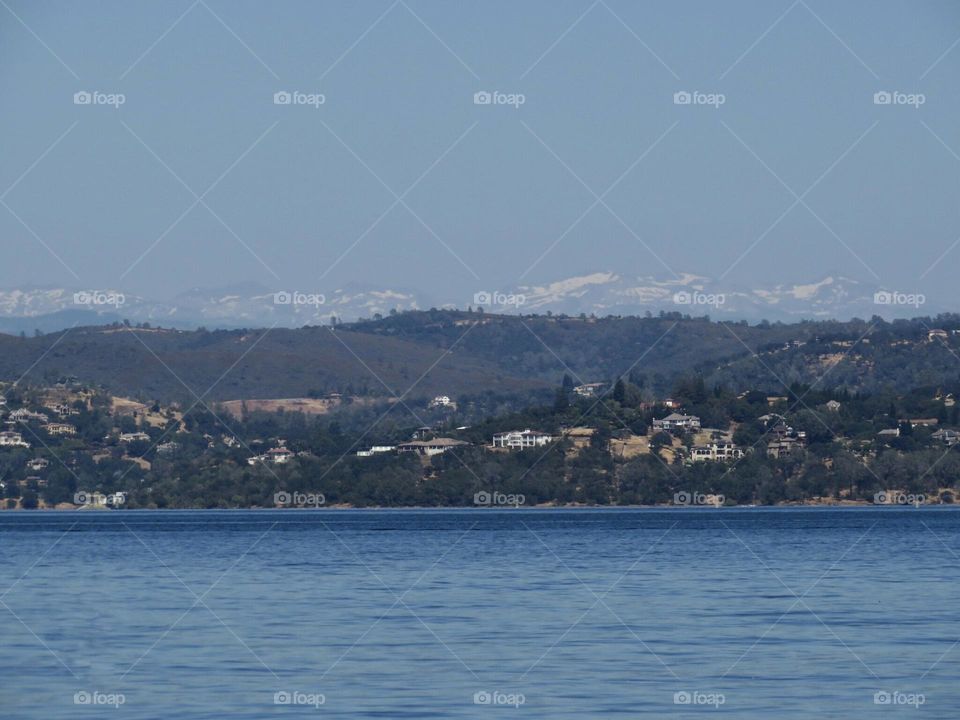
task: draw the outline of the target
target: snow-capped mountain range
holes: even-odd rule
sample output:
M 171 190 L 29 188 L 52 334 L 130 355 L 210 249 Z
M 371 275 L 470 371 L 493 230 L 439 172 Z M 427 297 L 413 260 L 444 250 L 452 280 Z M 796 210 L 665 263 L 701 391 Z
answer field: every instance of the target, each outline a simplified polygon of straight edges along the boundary
M 811 283 L 740 288 L 687 272 L 677 277 L 632 276 L 613 272 L 597 272 L 544 284 L 478 290 L 469 298 L 440 298 L 413 290 L 372 288 L 350 285 L 323 294 L 294 290 L 273 291 L 251 282 L 219 289 L 193 289 L 166 300 L 151 299 L 112 288 L 21 288 L 0 290 L 0 332 L 30 331 L 36 328 L 46 332 L 77 324 L 99 324 L 125 319 L 172 327 L 297 327 L 309 324 L 328 324 L 332 316 L 343 322 L 396 310 L 483 307 L 486 312 L 618 315 L 641 315 L 647 312 L 678 311 L 690 315 L 753 321 L 869 317 L 876 314 L 887 318 L 931 315 L 954 309 L 908 289 L 874 286 L 846 277 L 827 277 Z

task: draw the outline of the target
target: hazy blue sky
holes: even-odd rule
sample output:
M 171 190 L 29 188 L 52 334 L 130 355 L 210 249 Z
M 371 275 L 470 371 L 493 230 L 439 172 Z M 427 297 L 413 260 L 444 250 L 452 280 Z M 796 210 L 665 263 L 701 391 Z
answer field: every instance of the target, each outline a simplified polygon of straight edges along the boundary
M 0 171 L 1 285 L 109 286 L 163 298 L 187 288 L 255 280 L 269 287 L 329 290 L 351 281 L 384 287 L 411 286 L 448 296 L 605 270 L 641 275 L 693 272 L 739 284 L 763 281 L 804 282 L 838 274 L 902 289 L 955 294 L 960 246 L 943 256 L 960 234 L 960 2 L 939 2 L 714 2 L 537 1 L 201 2 L 56 2 L 5 0 L 0 5 L 0 130 L 4 138 Z M 475 91 L 524 94 L 523 106 L 473 104 Z M 320 106 L 273 104 L 278 90 L 325 95 Z M 124 94 L 124 105 L 75 105 L 77 91 Z M 674 104 L 678 91 L 724 94 L 722 106 Z M 922 106 L 873 103 L 877 91 L 924 94 Z

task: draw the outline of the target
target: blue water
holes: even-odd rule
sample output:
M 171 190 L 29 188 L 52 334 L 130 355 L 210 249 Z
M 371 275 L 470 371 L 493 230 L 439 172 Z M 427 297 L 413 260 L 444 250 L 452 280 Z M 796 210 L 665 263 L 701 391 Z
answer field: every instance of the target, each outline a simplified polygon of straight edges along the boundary
M 896 508 L 689 510 L 4 512 L 0 518 L 0 718 L 475 718 L 521 716 L 533 718 L 654 717 L 817 718 L 960 717 L 960 583 L 960 512 L 947 508 Z M 274 704 L 277 692 L 290 694 L 292 704 Z

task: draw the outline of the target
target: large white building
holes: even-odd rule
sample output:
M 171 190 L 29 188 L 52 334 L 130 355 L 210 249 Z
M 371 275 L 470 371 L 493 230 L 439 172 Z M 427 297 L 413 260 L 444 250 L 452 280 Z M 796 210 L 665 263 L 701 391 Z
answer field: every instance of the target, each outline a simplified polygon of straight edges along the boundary
M 672 413 L 664 418 L 653 420 L 653 429 L 669 431 L 676 430 L 680 430 L 699 429 L 701 426 L 700 417 L 691 415 L 684 415 L 677 413 Z
M 507 448 L 512 449 L 523 449 L 544 446 L 554 441 L 554 436 L 542 432 L 526 429 L 522 431 L 513 431 L 494 434 L 492 441 L 493 447 Z
M 29 443 L 23 440 L 21 433 L 10 431 L 2 431 L 0 434 L 0 446 L 13 447 L 29 447 Z
M 731 442 L 715 442 L 708 445 L 698 446 L 691 447 L 690 459 L 695 462 L 704 461 L 724 461 L 740 459 L 744 456 L 745 451 Z

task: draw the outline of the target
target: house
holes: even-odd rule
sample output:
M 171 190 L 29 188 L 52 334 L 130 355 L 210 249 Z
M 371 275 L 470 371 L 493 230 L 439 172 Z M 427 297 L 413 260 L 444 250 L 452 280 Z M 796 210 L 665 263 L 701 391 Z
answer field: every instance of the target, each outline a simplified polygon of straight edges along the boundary
M 691 415 L 684 415 L 676 413 L 672 413 L 664 418 L 653 420 L 653 429 L 667 431 L 697 429 L 701 428 L 700 417 Z
M 127 443 L 139 441 L 150 441 L 150 436 L 144 432 L 133 432 L 131 433 L 121 433 L 119 437 L 120 442 Z
M 15 422 L 29 422 L 33 421 L 43 423 L 47 423 L 50 419 L 45 413 L 33 412 L 26 409 L 19 409 L 10 413 L 9 418 L 8 419 Z
M 28 469 L 35 471 L 39 471 L 44 469 L 48 467 L 49 461 L 45 458 L 34 458 L 27 462 Z
M 603 390 L 607 387 L 607 383 L 599 382 L 578 385 L 573 388 L 573 392 L 579 396 L 587 398 L 595 397 L 601 394 Z
M 156 445 L 156 452 L 159 454 L 171 454 L 179 449 L 179 444 L 172 441 L 163 443 Z
M 493 436 L 492 441 L 492 446 L 496 448 L 523 449 L 544 446 L 554 441 L 554 436 L 543 432 L 526 429 L 522 431 L 513 431 L 498 433 Z
M 413 440 L 418 440 L 423 439 L 432 434 L 433 432 L 432 428 L 426 426 L 418 428 L 413 432 L 411 436 Z
M 276 447 L 267 451 L 266 456 L 269 462 L 273 464 L 284 464 L 294 457 L 294 453 L 285 447 Z
M 394 451 L 397 447 L 393 445 L 375 445 L 367 450 L 363 450 L 357 451 L 356 456 L 359 457 L 370 457 L 374 455 Z
M 900 436 L 900 427 L 896 428 L 890 429 L 885 429 L 878 432 L 876 435 L 882 439 L 888 439 L 898 437 Z
M 247 458 L 248 465 L 254 466 L 260 463 L 266 463 L 269 459 L 267 455 L 258 455 Z
M 2 431 L 0 434 L 0 446 L 9 447 L 30 447 L 29 443 L 23 440 L 21 433 L 10 431 Z
M 396 449 L 400 452 L 415 452 L 421 455 L 430 456 L 443 453 L 454 448 L 470 445 L 469 443 L 451 438 L 445 438 L 441 437 L 426 441 L 412 441 L 398 445 Z
M 740 459 L 745 455 L 745 451 L 731 442 L 721 441 L 702 446 L 695 446 L 691 448 L 690 460 L 695 462 L 706 461 L 726 461 Z
M 57 436 L 69 436 L 76 435 L 77 431 L 75 426 L 65 423 L 49 423 L 42 426 L 50 435 Z
M 785 396 L 767 396 L 766 399 L 768 406 L 772 406 L 776 405 L 780 403 L 786 403 L 789 399 Z
M 431 400 L 427 407 L 431 408 L 450 407 L 454 405 L 449 396 L 443 395 L 438 395 Z
M 952 446 L 960 442 L 960 432 L 950 429 L 941 429 L 934 432 L 931 436 L 932 439 L 944 442 L 947 446 Z
M 60 417 L 74 416 L 79 414 L 79 410 L 66 404 L 62 404 L 51 405 L 51 409 Z
M 835 400 L 831 400 L 826 403 L 826 409 L 831 412 L 838 412 L 842 407 L 841 403 Z
M 786 435 L 770 439 L 767 444 L 767 455 L 772 458 L 779 459 L 786 457 L 796 450 L 803 447 L 803 442 L 800 438 Z
M 937 426 L 940 421 L 936 418 L 913 418 L 909 419 L 899 419 L 898 423 L 905 424 L 909 423 L 911 427 L 915 428 L 918 427 L 930 427 Z
M 675 409 L 680 407 L 680 402 L 672 398 L 667 398 L 662 401 L 662 405 L 666 407 L 671 409 Z
M 949 334 L 945 330 L 941 329 L 930 329 L 928 332 L 928 341 L 931 342 L 937 339 L 948 340 Z

